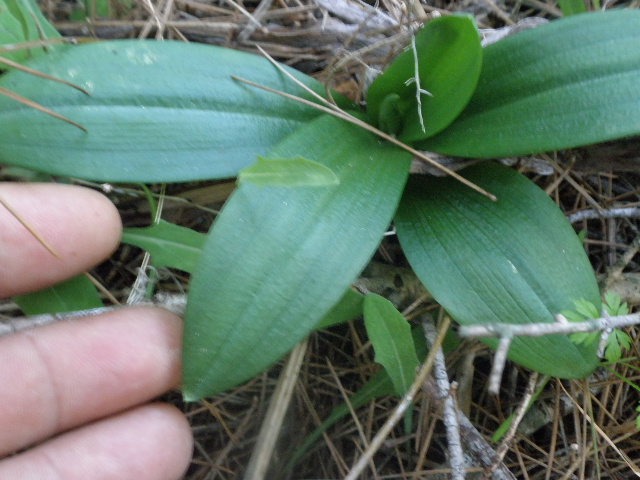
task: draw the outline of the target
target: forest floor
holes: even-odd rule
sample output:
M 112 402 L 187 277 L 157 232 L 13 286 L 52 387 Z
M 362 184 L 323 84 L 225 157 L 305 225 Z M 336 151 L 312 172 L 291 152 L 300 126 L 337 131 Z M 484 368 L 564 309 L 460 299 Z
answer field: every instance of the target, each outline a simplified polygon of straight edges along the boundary
M 280 61 L 324 81 L 356 101 L 361 101 L 366 69 L 383 69 L 405 44 L 409 27 L 436 16 L 459 12 L 471 13 L 482 31 L 511 26 L 525 18 L 534 17 L 554 20 L 562 15 L 554 0 L 431 0 L 427 3 L 381 0 L 370 7 L 352 0 L 98 0 L 85 6 L 72 1 L 43 0 L 43 12 L 64 35 L 78 37 L 179 39 L 256 52 L 258 46 Z M 179 406 L 191 422 L 197 447 L 186 480 L 241 479 L 342 479 L 370 446 L 374 437 L 401 399 L 384 395 L 348 412 L 334 425 L 325 431 L 294 465 L 289 463 L 302 443 L 335 408 L 343 404 L 379 370 L 361 321 L 313 333 L 300 352 L 304 358 L 283 423 L 270 429 L 267 443 L 257 438 L 283 370 L 283 362 L 236 389 L 198 402 L 183 404 L 178 391 L 163 398 Z M 503 445 L 490 439 L 521 403 L 532 372 L 508 363 L 499 396 L 488 394 L 487 383 L 493 352 L 477 341 L 465 340 L 449 353 L 446 360 L 451 379 L 458 381 L 458 405 L 494 451 L 504 450 L 502 465 L 516 479 L 629 479 L 640 471 L 634 464 L 640 453 L 637 423 L 640 377 L 636 343 L 621 361 L 582 381 L 547 380 L 535 386 L 542 391 L 513 437 Z M 606 144 L 592 149 L 550 153 L 517 160 L 516 166 L 549 194 L 567 214 L 594 208 L 639 207 L 640 198 L 640 149 L 635 141 Z M 360 478 L 373 479 L 426 479 L 449 478 L 447 442 L 439 403 L 425 390 L 412 402 L 412 425 L 401 422 L 389 433 Z M 633 307 L 640 302 L 639 223 L 637 216 L 573 221 L 576 231 L 586 231 L 585 245 L 596 272 Z M 438 313 L 438 306 L 427 296 L 408 268 L 393 235 L 381 244 L 370 272 L 369 289 L 393 298 L 413 323 L 426 312 Z M 169 185 L 163 213 L 164 219 L 205 232 L 233 187 L 233 181 Z M 125 245 L 94 273 L 117 298 L 125 298 L 135 279 L 143 252 Z M 125 226 L 141 226 L 149 223 L 149 212 L 144 200 L 124 192 L 111 194 L 120 208 Z M 188 290 L 188 278 L 178 270 L 161 272 L 160 288 L 166 291 Z M 467 478 L 485 478 L 482 465 L 472 463 Z M 258 459 L 269 466 L 264 475 L 253 469 Z M 639 331 L 631 326 L 626 332 L 635 340 Z M 463 431 L 463 445 L 469 440 Z

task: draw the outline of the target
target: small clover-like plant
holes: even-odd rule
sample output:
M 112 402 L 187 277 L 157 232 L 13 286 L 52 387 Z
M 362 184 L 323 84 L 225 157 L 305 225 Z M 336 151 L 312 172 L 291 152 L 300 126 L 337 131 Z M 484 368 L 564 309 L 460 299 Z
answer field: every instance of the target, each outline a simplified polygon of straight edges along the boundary
M 631 337 L 620 329 L 614 328 L 606 337 L 606 341 L 604 345 L 604 357 L 609 362 L 614 362 L 618 360 L 622 357 L 622 351 L 630 348 L 632 340 Z M 602 314 L 593 303 L 585 299 L 574 300 L 574 310 L 565 310 L 562 313 L 567 320 L 574 322 L 581 322 L 586 320 L 599 318 Z M 626 302 L 622 302 L 621 297 L 614 292 L 609 291 L 604 294 L 603 307 L 608 315 L 613 317 L 629 314 L 629 309 Z M 601 332 L 581 332 L 572 334 L 571 333 L 570 338 L 574 343 L 587 345 L 591 344 L 601 337 Z

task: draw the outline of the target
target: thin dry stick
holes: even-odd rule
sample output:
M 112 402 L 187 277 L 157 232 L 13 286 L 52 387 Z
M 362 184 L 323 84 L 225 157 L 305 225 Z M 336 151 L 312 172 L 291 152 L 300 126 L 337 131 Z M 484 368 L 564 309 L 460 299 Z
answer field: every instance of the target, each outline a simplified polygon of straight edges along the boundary
M 609 445 L 622 459 L 638 478 L 640 476 L 640 468 L 633 462 L 629 456 L 619 449 L 609 437 L 600 427 L 584 410 L 567 391 L 561 383 L 561 387 L 565 394 L 572 402 L 576 408 L 583 416 L 595 429 Z
M 327 358 L 327 365 L 335 383 L 344 401 L 347 406 L 363 445 L 365 449 L 369 447 L 367 436 L 365 434 L 364 428 L 350 400 L 349 396 L 343 386 L 331 362 Z M 376 479 L 378 476 L 373 461 L 371 459 L 371 470 Z
M 419 370 L 413 383 L 401 401 L 381 428 L 371 442 L 370 446 L 363 454 L 345 478 L 344 480 L 356 480 L 361 474 L 373 456 L 379 449 L 391 431 L 413 402 L 414 398 L 421 388 L 424 381 L 431 371 L 435 360 L 437 348 L 442 344 L 450 323 L 449 317 L 445 317 L 436 338 L 427 358 Z
M 452 388 L 449 382 L 443 351 L 440 346 L 434 347 L 433 343 L 436 336 L 436 330 L 431 316 L 427 314 L 427 320 L 423 322 L 423 327 L 426 338 L 430 345 L 431 349 L 436 349 L 436 353 L 434 362 L 433 375 L 439 390 L 440 398 L 444 398 L 442 411 L 443 413 L 443 422 L 446 428 L 451 471 L 451 476 L 453 480 L 465 480 L 465 462 L 461 444 L 460 426 L 458 422 L 458 413 L 452 393 Z
M 556 334 L 566 334 L 602 331 L 600 344 L 603 351 L 603 342 L 608 334 L 615 328 L 620 328 L 633 325 L 640 324 L 640 313 L 611 317 L 604 311 L 603 316 L 597 319 L 590 319 L 580 322 L 570 322 L 561 314 L 555 315 L 556 322 L 550 323 L 517 324 L 497 323 L 460 327 L 459 334 L 463 337 L 472 337 L 476 338 L 489 337 L 499 337 L 499 343 L 494 356 L 494 360 L 489 382 L 489 391 L 494 394 L 499 392 L 500 381 L 505 364 L 509 347 L 514 336 L 528 336 L 535 337 Z M 599 356 L 603 353 L 599 351 Z
M 8 59 L 0 57 L 0 64 L 3 64 L 15 69 L 38 77 L 56 82 L 73 88 L 83 93 L 88 96 L 90 96 L 89 92 L 83 88 L 70 82 L 45 74 Z
M 500 465 L 506 454 L 518 428 L 525 414 L 528 410 L 530 401 L 533 396 L 539 375 L 538 372 L 533 372 L 531 375 L 523 396 L 515 412 L 510 425 L 501 443 L 496 452 L 499 461 L 492 465 L 491 472 Z
M 4 53 L 24 50 L 36 48 L 41 47 L 45 47 L 53 44 L 70 43 L 76 44 L 78 40 L 72 37 L 61 37 L 63 38 L 48 39 L 29 41 L 12 44 L 5 44 L 0 47 L 0 54 Z
M 503 463 L 497 461 L 496 453 L 467 417 L 459 409 L 457 413 L 461 432 L 461 437 L 466 446 L 467 453 L 473 458 L 475 462 L 488 468 L 495 464 L 499 465 L 491 477 L 495 480 L 516 480 L 514 475 L 509 471 Z M 432 376 L 428 376 L 423 385 L 423 390 L 436 405 L 441 408 L 443 403 L 439 396 L 437 387 Z
M 41 112 L 68 123 L 80 129 L 85 132 L 88 130 L 82 126 L 63 116 L 34 102 L 3 87 L 0 87 L 0 93 L 14 100 L 27 106 L 35 109 Z
M 110 312 L 126 307 L 122 305 L 113 306 L 55 314 L 45 314 L 19 317 L 13 318 L 6 322 L 0 322 L 0 336 L 11 334 L 36 327 L 62 321 L 67 321 L 72 319 L 88 317 Z M 136 304 L 136 306 L 154 306 L 164 308 L 180 316 L 183 314 L 186 303 L 186 295 L 156 294 L 153 300 L 144 300 Z
M 28 222 L 26 219 L 1 197 L 0 198 L 0 204 L 15 218 L 20 222 L 23 227 L 27 229 L 30 234 L 50 253 L 57 258 L 61 259 L 60 255 L 53 248 Z
M 564 316 L 559 314 L 555 316 L 558 321 L 551 323 L 511 324 L 507 323 L 492 323 L 483 325 L 465 326 L 461 326 L 459 330 L 460 336 L 478 338 L 512 336 L 525 336 L 536 337 L 555 334 L 566 334 L 601 331 L 610 328 L 620 328 L 638 324 L 640 323 L 640 313 L 626 315 L 601 317 L 596 319 L 590 319 L 580 322 L 569 322 Z
M 566 216 L 567 220 L 571 223 L 576 223 L 584 220 L 606 218 L 640 218 L 640 208 L 636 207 L 619 207 L 604 210 L 602 211 L 598 211 L 590 209 L 588 210 L 582 210 Z
M 246 42 L 251 36 L 258 27 L 262 28 L 260 21 L 265 14 L 270 9 L 272 4 L 272 0 L 261 0 L 257 8 L 253 11 L 251 17 L 256 21 L 252 22 L 249 22 L 238 35 L 238 40 L 242 42 Z
M 297 79 L 277 62 L 262 48 L 258 47 L 261 53 L 279 70 L 295 83 L 324 104 L 327 107 L 323 107 L 307 100 L 282 92 L 233 76 L 231 78 L 241 81 L 253 86 L 291 99 L 320 110 L 342 119 L 373 133 L 378 136 L 396 145 L 435 167 L 444 173 L 451 176 L 462 183 L 492 200 L 497 201 L 496 197 L 463 177 L 440 164 L 423 153 L 410 147 L 402 142 L 370 125 L 349 114 L 315 92 Z
M 98 290 L 101 293 L 114 305 L 120 305 L 120 303 L 114 295 L 91 274 L 87 272 L 83 272 L 84 276 L 91 281 Z
M 243 480 L 264 480 L 283 422 L 286 413 L 288 409 L 299 373 L 307 348 L 308 340 L 306 339 L 296 345 L 289 355 L 279 378 L 278 383 L 271 399 L 246 471 Z
M 423 153 L 408 146 L 402 142 L 366 123 L 341 110 L 323 106 L 302 98 L 264 86 L 248 80 L 235 76 L 231 76 L 231 78 L 254 87 L 276 94 L 314 108 L 351 123 L 364 129 L 396 145 L 428 163 L 493 201 L 497 201 L 497 197 L 478 186 L 451 170 L 445 167 L 427 156 Z

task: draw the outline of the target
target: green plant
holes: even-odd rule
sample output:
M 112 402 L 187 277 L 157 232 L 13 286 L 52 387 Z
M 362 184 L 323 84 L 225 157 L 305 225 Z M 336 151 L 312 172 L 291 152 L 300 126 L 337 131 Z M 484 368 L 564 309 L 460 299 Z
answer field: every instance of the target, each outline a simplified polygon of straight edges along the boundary
M 632 339 L 624 332 L 618 329 L 614 329 L 606 338 L 606 342 L 604 346 L 604 356 L 608 362 L 614 362 L 618 360 L 622 357 L 622 349 L 629 349 L 631 345 Z M 565 317 L 570 321 L 579 322 L 590 319 L 600 318 L 601 313 L 595 305 L 584 299 L 579 299 L 574 302 L 574 306 L 575 310 L 571 310 L 562 312 Z M 629 314 L 628 304 L 621 302 L 621 298 L 613 292 L 607 292 L 604 297 L 603 307 L 605 308 L 607 314 L 611 316 L 619 316 Z M 594 332 L 592 333 L 575 333 L 570 336 L 571 341 L 577 344 L 591 344 L 596 342 L 600 337 L 600 332 Z
M 138 41 L 104 42 L 66 48 L 28 63 L 31 68 L 82 86 L 90 95 L 13 70 L 0 77 L 0 85 L 77 122 L 84 131 L 7 98 L 0 98 L 0 161 L 48 173 L 111 182 L 174 182 L 239 176 L 240 181 L 205 239 L 164 223 L 143 230 L 129 229 L 123 239 L 149 250 L 158 266 L 172 266 L 193 273 L 185 317 L 183 360 L 184 395 L 189 401 L 227 389 L 267 368 L 318 325 L 340 321 L 368 309 L 370 319 L 385 311 L 378 300 L 355 298 L 346 291 L 372 255 L 390 222 L 395 220 L 401 245 L 418 276 L 458 323 L 553 321 L 553 314 L 571 308 L 580 297 L 600 308 L 596 279 L 578 239 L 557 207 L 529 180 L 508 168 L 485 162 L 465 170 L 462 176 L 499 197 L 496 203 L 449 178 L 408 177 L 412 156 L 393 137 L 418 149 L 476 158 L 519 155 L 619 138 L 640 132 L 640 39 L 638 11 L 613 11 L 573 16 L 511 37 L 482 49 L 473 19 L 462 15 L 438 18 L 417 33 L 411 45 L 370 87 L 366 111 L 333 93 L 338 108 L 325 106 L 311 93 L 324 94 L 324 87 L 311 78 L 253 55 L 208 46 Z M 511 359 L 548 375 L 569 378 L 585 377 L 599 364 L 594 345 L 577 344 L 565 336 L 515 339 L 509 353 Z M 237 77 L 307 100 L 306 105 L 248 85 Z M 393 367 L 404 371 L 415 363 L 413 354 Z M 391 136 L 384 141 L 371 127 L 378 127 Z M 405 374 L 394 390 L 401 391 L 406 383 Z M 388 369 L 395 363 L 383 354 Z M 309 88 L 305 91 L 285 73 Z

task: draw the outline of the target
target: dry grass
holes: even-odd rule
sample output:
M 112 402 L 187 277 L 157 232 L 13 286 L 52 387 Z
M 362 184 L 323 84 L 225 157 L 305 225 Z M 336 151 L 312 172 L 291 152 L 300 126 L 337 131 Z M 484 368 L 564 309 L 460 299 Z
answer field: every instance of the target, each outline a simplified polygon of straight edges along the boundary
M 435 1 L 430 5 L 408 6 L 398 0 L 383 0 L 376 10 L 357 12 L 352 19 L 328 14 L 329 2 L 317 0 L 285 0 L 237 3 L 219 0 L 137 0 L 130 9 L 112 0 L 113 16 L 103 20 L 90 14 L 87 22 L 68 21 L 73 2 L 45 0 L 42 8 L 64 35 L 107 38 L 146 37 L 185 39 L 252 51 L 259 45 L 277 59 L 321 78 L 331 77 L 331 84 L 358 100 L 365 66 L 381 68 L 399 47 L 405 27 L 388 26 L 385 17 L 405 23 L 408 10 L 420 8 L 423 13 L 461 11 L 473 13 L 481 28 L 497 28 L 530 16 L 553 18 L 560 15 L 555 3 L 538 0 L 499 1 L 487 0 Z M 635 459 L 640 455 L 636 424 L 640 375 L 637 366 L 638 353 L 635 346 L 623 362 L 584 381 L 550 381 L 518 433 L 509 444 L 504 463 L 517 479 L 627 479 L 634 476 L 626 458 Z M 284 468 L 303 439 L 334 409 L 378 371 L 363 328 L 358 322 L 311 335 L 285 420 L 280 429 L 266 479 L 342 479 L 369 444 L 399 399 L 391 397 L 381 397 L 349 414 L 327 432 L 290 472 Z M 186 480 L 242 479 L 282 367 L 278 365 L 237 389 L 197 403 L 182 405 L 179 393 L 168 395 L 166 400 L 181 406 L 192 424 L 197 447 Z M 571 163 L 575 155 L 589 156 L 589 151 L 567 152 L 545 160 L 555 168 L 551 175 L 530 174 L 567 213 L 593 207 L 636 206 L 640 199 L 639 162 L 632 149 L 622 161 L 612 147 L 606 150 L 613 165 L 624 173 L 603 172 Z M 395 427 L 361 478 L 374 479 L 418 479 L 447 478 L 447 449 L 440 411 L 424 393 L 413 403 L 412 428 Z M 494 397 L 485 391 L 492 353 L 477 342 L 465 342 L 447 357 L 451 378 L 459 381 L 459 405 L 482 434 L 488 439 L 519 404 L 530 373 L 512 365 L 508 366 L 500 395 Z M 587 220 L 575 226 L 588 232 L 586 245 L 596 271 L 617 286 L 638 271 L 636 254 L 639 236 L 637 219 Z M 231 189 L 229 184 L 171 186 L 164 216 L 167 220 L 206 231 L 221 203 Z M 123 296 L 133 283 L 142 253 L 126 245 L 95 272 L 116 296 Z M 113 193 L 128 227 L 149 221 L 144 202 L 126 192 Z M 387 239 L 376 257 L 382 263 L 402 265 L 403 259 L 394 240 Z M 161 283 L 164 290 L 184 289 L 189 280 L 177 272 L 163 272 Z M 628 284 L 627 301 L 639 302 L 633 286 Z M 425 300 L 418 307 L 419 311 L 438 308 Z M 412 290 L 401 294 L 411 302 L 419 294 Z M 478 468 L 467 478 L 483 478 Z M 627 332 L 636 339 L 639 333 L 632 328 Z

